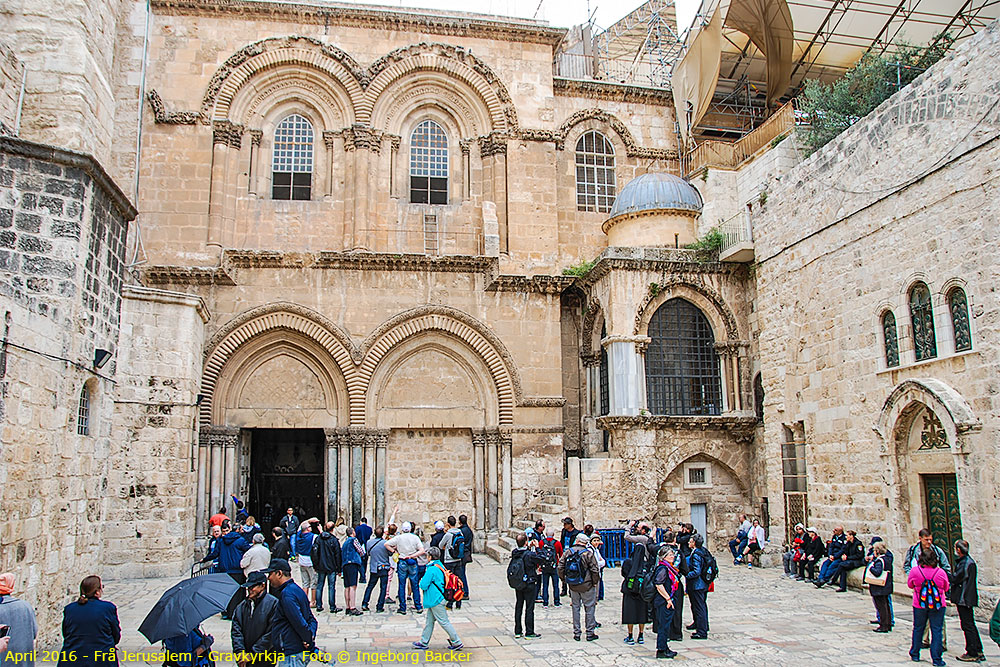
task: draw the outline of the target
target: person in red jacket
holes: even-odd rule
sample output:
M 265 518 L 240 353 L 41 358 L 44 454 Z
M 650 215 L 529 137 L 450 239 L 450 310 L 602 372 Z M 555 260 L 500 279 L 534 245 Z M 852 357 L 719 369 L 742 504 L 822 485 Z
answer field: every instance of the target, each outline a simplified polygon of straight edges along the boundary
M 223 522 L 228 519 L 223 506 L 218 512 L 210 517 L 208 524 L 210 528 L 216 526 L 221 526 Z

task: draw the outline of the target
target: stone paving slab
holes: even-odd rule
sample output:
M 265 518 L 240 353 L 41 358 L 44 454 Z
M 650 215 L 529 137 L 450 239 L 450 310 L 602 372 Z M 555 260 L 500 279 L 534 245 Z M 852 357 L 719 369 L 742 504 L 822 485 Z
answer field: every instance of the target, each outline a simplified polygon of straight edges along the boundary
M 897 626 L 889 635 L 874 634 L 868 621 L 875 616 L 869 595 L 854 591 L 843 594 L 782 578 L 776 570 L 750 570 L 724 565 L 714 593 L 709 596 L 711 633 L 707 641 L 672 642 L 671 647 L 680 653 L 674 662 L 713 666 L 835 665 L 839 666 L 907 664 L 911 616 L 906 600 L 896 598 Z M 373 658 L 358 660 L 358 651 L 394 652 L 394 663 L 385 654 L 379 664 L 408 664 L 481 665 L 491 667 L 579 667 L 589 665 L 621 665 L 654 664 L 655 636 L 650 632 L 643 647 L 623 645 L 624 630 L 620 625 L 620 574 L 616 569 L 605 572 L 607 599 L 598 604 L 599 641 L 578 643 L 572 640 L 571 610 L 567 599 L 561 607 L 536 605 L 536 629 L 543 637 L 535 640 L 514 639 L 512 632 L 514 593 L 507 587 L 504 566 L 482 558 L 468 567 L 472 598 L 459 610 L 451 611 L 451 618 L 467 649 L 462 661 L 434 662 L 409 646 L 421 633 L 425 617 L 411 611 L 405 616 L 397 615 L 392 604 L 384 614 L 368 613 L 358 618 L 319 612 L 318 646 L 331 654 L 331 664 L 359 665 L 374 664 Z M 132 652 L 155 651 L 136 630 L 148 610 L 174 579 L 106 581 L 106 598 L 118 604 L 123 627 L 122 648 Z M 954 666 L 965 645 L 956 616 L 949 616 L 946 624 L 950 647 L 945 660 Z M 215 650 L 230 651 L 229 624 L 216 615 L 203 625 L 216 639 Z M 1000 650 L 989 638 L 986 626 L 980 625 L 989 664 L 1000 664 Z M 440 655 L 446 651 L 446 636 L 437 628 L 430 647 Z M 338 663 L 337 654 L 346 650 L 347 660 Z M 685 622 L 690 622 L 690 608 L 685 604 Z M 924 650 L 923 661 L 930 665 L 929 652 Z M 338 589 L 338 604 L 343 605 L 342 589 Z

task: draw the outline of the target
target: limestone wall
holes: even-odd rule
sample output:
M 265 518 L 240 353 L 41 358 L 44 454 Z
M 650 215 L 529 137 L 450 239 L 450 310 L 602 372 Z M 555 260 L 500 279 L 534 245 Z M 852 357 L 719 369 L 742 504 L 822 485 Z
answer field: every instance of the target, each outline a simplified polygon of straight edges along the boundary
M 914 406 L 927 405 L 944 424 L 949 454 L 944 458 L 957 475 L 963 532 L 980 564 L 980 583 L 1000 582 L 997 554 L 997 419 L 996 377 L 1000 308 L 994 292 L 997 193 L 994 171 L 1000 152 L 997 142 L 1000 124 L 995 105 L 998 88 L 994 72 L 1000 59 L 1000 26 L 994 23 L 795 169 L 772 188 L 762 214 L 755 220 L 758 310 L 765 404 L 764 457 L 771 508 L 776 515 L 782 500 L 780 445 L 785 427 L 803 421 L 807 454 L 810 521 L 825 531 L 837 522 L 866 535 L 883 534 L 896 554 L 915 540 L 915 532 L 929 522 L 918 474 L 942 471 L 909 440 Z M 915 362 L 908 290 L 919 280 L 931 290 L 938 352 L 934 359 Z M 946 295 L 956 285 L 966 290 L 971 311 L 972 351 L 956 353 Z M 895 314 L 901 363 L 892 369 L 886 365 L 881 319 L 886 310 Z
M 108 451 L 109 469 L 107 478 L 108 514 L 104 525 L 103 571 L 116 578 L 183 574 L 190 565 L 194 536 L 192 520 L 196 500 L 195 437 L 197 418 L 196 398 L 200 387 L 204 323 L 210 315 L 198 297 L 147 288 L 126 286 L 122 311 L 121 346 L 114 418 L 114 435 Z
M 118 331 L 125 230 L 136 211 L 95 162 L 83 156 L 11 138 L 0 138 L 0 289 L 4 303 L 6 344 L 0 376 L 0 511 L 6 518 L 0 538 L 0 567 L 17 573 L 16 591 L 35 605 L 44 642 L 53 639 L 58 626 L 57 611 L 86 574 L 102 572 L 104 544 L 100 527 L 109 516 L 108 481 L 111 470 Z M 94 353 L 99 347 L 114 354 L 102 369 L 94 368 Z M 81 393 L 87 391 L 89 410 L 81 410 Z

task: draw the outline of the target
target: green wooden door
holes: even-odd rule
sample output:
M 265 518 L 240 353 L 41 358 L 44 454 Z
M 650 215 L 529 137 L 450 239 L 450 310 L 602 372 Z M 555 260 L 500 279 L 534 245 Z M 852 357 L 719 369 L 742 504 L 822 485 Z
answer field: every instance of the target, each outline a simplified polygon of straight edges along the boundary
M 928 526 L 934 537 L 934 542 L 946 552 L 950 554 L 955 541 L 962 538 L 962 529 L 959 499 L 956 478 L 955 474 L 929 474 L 922 476 L 924 483 Z

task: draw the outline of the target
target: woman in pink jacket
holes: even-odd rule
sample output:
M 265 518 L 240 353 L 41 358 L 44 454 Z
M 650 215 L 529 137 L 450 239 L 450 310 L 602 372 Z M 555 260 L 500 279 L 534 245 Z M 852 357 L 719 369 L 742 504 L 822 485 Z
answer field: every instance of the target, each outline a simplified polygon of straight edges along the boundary
M 946 593 L 950 587 L 947 573 L 938 566 L 938 558 L 935 551 L 928 549 L 921 552 L 918 557 L 917 566 L 911 569 L 908 576 L 907 584 L 913 591 L 913 632 L 909 654 L 913 661 L 919 661 L 923 635 L 926 624 L 930 622 L 931 634 L 931 643 L 930 650 L 933 663 L 936 667 L 945 665 L 942 656 L 942 630 L 944 621 L 946 604 Z

